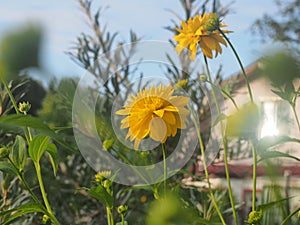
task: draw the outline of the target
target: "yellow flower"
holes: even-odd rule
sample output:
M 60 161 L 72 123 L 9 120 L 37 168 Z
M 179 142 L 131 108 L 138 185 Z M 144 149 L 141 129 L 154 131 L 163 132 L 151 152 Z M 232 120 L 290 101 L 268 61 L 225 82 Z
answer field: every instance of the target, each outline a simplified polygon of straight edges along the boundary
M 176 30 L 180 33 L 173 39 L 178 42 L 178 46 L 177 44 L 176 49 L 179 55 L 183 49 L 188 47 L 189 51 L 190 59 L 194 61 L 197 51 L 198 43 L 204 55 L 210 58 L 214 58 L 213 57 L 212 51 L 215 51 L 215 58 L 219 53 L 222 54 L 222 49 L 220 43 L 227 47 L 227 44 L 224 38 L 218 29 L 224 27 L 228 26 L 220 22 L 220 21 L 218 16 L 214 13 L 207 13 L 209 14 L 204 13 L 203 15 L 197 15 L 193 18 L 191 18 L 186 22 L 182 21 L 181 23 L 182 29 L 176 28 Z M 227 30 L 221 30 L 225 33 L 232 32 Z
M 172 96 L 174 90 L 171 85 L 165 87 L 161 85 L 158 87 L 151 86 L 151 88 L 142 90 L 136 95 L 131 95 L 129 98 L 127 103 L 124 108 L 116 112 L 115 114 L 127 116 L 121 122 L 121 129 L 125 129 L 128 128 L 127 138 L 131 141 L 135 140 L 134 147 L 137 150 L 141 140 L 145 138 L 149 135 L 153 140 L 164 143 L 169 136 L 175 136 L 178 128 L 184 129 L 187 118 L 186 118 L 189 112 L 185 107 L 189 101 L 189 97 L 179 96 Z

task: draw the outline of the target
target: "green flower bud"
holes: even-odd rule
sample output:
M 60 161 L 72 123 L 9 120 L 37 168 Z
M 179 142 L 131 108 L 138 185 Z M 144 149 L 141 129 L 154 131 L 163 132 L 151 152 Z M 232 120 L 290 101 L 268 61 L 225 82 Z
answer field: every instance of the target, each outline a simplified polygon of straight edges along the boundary
M 263 215 L 263 214 L 262 210 L 258 210 L 260 211 L 253 211 L 249 213 L 248 221 L 246 221 L 250 224 L 259 224 L 262 219 Z
M 105 180 L 103 183 L 103 187 L 107 190 L 109 190 L 112 184 L 113 183 L 109 180 Z
M 6 146 L 4 146 L 0 148 L 0 158 L 4 158 L 8 156 L 10 151 Z
M 103 149 L 107 151 L 113 146 L 114 140 L 115 139 L 108 139 L 104 141 L 103 144 Z
M 123 214 L 127 212 L 128 208 L 128 206 L 126 206 L 122 205 L 118 207 L 117 210 L 119 214 Z
M 208 31 L 210 33 L 218 29 L 220 24 L 220 22 L 219 18 L 216 13 L 210 13 L 206 16 L 208 17 L 206 21 L 205 22 L 204 26 L 204 30 Z
M 46 224 L 50 218 L 49 216 L 45 215 L 44 215 L 42 219 L 42 224 Z
M 207 76 L 204 74 L 200 75 L 200 78 L 199 78 L 201 82 L 206 82 L 207 80 Z
M 25 114 L 30 110 L 31 106 L 31 105 L 28 101 L 26 102 L 20 102 L 18 108 L 21 113 Z
M 98 172 L 95 176 L 95 180 L 97 183 L 101 183 L 104 179 L 111 176 L 111 171 L 100 171 L 102 172 Z

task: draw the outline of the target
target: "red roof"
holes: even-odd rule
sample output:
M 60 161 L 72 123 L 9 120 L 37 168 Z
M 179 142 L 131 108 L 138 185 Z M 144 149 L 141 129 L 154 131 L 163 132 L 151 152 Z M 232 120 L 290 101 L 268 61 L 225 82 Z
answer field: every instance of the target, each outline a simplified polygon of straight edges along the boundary
M 276 167 L 276 169 L 275 170 L 273 166 L 272 169 L 271 169 L 261 165 L 257 166 L 257 176 L 261 176 L 273 174 L 273 175 L 282 176 L 287 172 L 292 176 L 299 176 L 300 178 L 300 165 L 298 166 L 284 166 Z M 230 176 L 232 177 L 239 178 L 252 177 L 253 173 L 253 169 L 251 164 L 251 166 L 245 165 L 229 165 Z M 208 167 L 208 171 L 211 177 L 224 177 L 226 176 L 224 164 L 220 164 L 222 165 L 209 165 Z M 203 169 L 199 167 L 195 169 L 198 176 L 203 174 Z

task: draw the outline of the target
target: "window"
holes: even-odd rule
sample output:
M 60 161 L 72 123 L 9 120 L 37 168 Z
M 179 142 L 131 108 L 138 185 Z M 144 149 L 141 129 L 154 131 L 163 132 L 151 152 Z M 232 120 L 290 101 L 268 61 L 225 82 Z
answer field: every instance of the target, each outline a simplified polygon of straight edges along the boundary
M 284 101 L 265 101 L 261 103 L 261 107 L 262 119 L 260 132 L 259 137 L 261 138 L 269 136 L 287 135 L 290 133 L 291 115 L 291 109 L 288 103 Z

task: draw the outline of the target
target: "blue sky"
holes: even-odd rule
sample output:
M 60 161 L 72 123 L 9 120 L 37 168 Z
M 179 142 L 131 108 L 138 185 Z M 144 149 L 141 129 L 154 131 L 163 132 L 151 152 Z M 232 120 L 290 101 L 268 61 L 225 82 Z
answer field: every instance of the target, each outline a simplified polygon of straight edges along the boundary
M 0 39 L 7 32 L 11 31 L 29 23 L 36 23 L 41 24 L 45 32 L 42 51 L 42 66 L 50 74 L 57 77 L 68 76 L 80 76 L 85 72 L 68 57 L 65 53 L 72 45 L 72 43 L 81 32 L 90 31 L 85 17 L 81 10 L 77 0 L 45 0 L 41 1 L 31 0 L 24 0 L 20 1 L 14 0 L 0 0 L 1 5 L 0 12 Z M 128 40 L 128 30 L 132 29 L 145 40 L 155 40 L 166 41 L 171 37 L 171 33 L 163 29 L 163 27 L 170 24 L 170 19 L 175 18 L 172 14 L 166 11 L 166 9 L 171 9 L 183 15 L 183 13 L 178 0 L 153 0 L 149 1 L 133 0 L 122 1 L 120 0 L 94 0 L 94 9 L 101 5 L 110 7 L 104 13 L 102 21 L 107 24 L 110 30 L 119 32 L 119 40 Z M 272 43 L 262 44 L 259 39 L 252 34 L 249 28 L 256 18 L 260 17 L 265 13 L 275 13 L 276 9 L 272 0 L 236 0 L 232 6 L 232 13 L 227 16 L 223 19 L 224 23 L 228 24 L 228 29 L 235 31 L 229 36 L 238 51 L 244 65 L 249 65 L 265 53 Z M 223 64 L 223 73 L 226 77 L 239 71 L 239 67 L 234 59 L 231 51 L 227 47 L 221 56 L 211 62 L 212 70 L 217 69 L 219 64 Z M 223 0 L 224 6 L 232 1 L 230 0 Z

